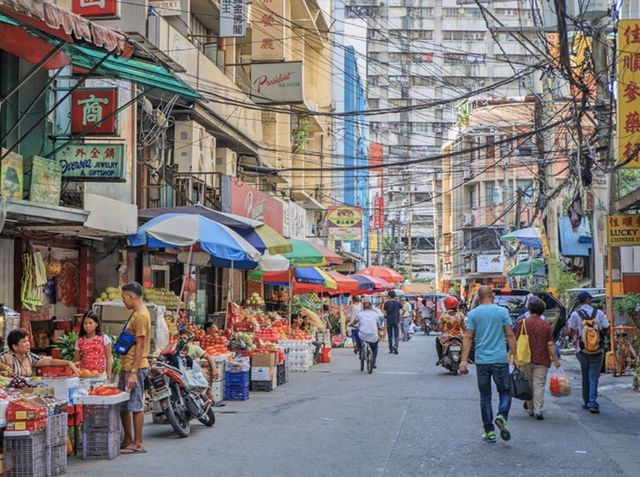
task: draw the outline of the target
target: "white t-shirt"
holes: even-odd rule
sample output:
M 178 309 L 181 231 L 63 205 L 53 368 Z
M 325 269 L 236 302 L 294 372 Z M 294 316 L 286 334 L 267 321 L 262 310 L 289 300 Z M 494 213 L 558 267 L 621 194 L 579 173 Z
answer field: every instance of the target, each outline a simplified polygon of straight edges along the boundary
M 378 314 L 372 310 L 367 310 L 359 313 L 356 318 L 358 320 L 359 336 L 362 340 L 372 343 L 378 342 Z
M 355 303 L 351 305 L 350 310 L 350 321 L 353 321 L 357 316 L 360 312 L 362 312 L 363 307 L 362 303 Z

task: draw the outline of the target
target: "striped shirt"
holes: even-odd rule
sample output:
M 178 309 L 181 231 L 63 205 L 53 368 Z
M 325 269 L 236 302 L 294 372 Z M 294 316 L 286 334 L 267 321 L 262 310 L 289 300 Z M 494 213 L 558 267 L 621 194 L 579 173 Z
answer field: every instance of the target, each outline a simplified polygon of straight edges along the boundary
M 1 363 L 13 369 L 15 376 L 30 377 L 33 375 L 35 364 L 43 358 L 35 353 L 28 352 L 21 360 L 15 352 L 6 350 L 0 354 L 0 363 Z

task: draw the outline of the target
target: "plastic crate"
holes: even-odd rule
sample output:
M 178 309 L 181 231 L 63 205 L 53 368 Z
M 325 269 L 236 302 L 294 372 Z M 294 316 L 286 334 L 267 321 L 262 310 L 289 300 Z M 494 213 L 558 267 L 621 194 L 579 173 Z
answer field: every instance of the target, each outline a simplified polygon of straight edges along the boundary
M 46 452 L 46 473 L 47 477 L 54 477 L 65 474 L 67 470 L 67 449 L 66 444 L 47 447 Z
M 288 382 L 288 371 L 287 373 L 288 368 L 283 364 L 282 365 L 278 365 L 277 372 L 277 385 L 279 386 Z
M 268 392 L 273 391 L 273 382 L 271 381 L 252 381 L 251 384 L 251 391 L 254 392 Z
M 90 431 L 92 432 L 83 431 L 82 436 L 82 460 L 93 459 L 106 459 L 110 460 L 120 456 L 120 450 L 121 438 L 120 429 L 113 431 Z
M 224 392 L 224 400 L 231 401 L 231 400 L 236 401 L 244 401 L 249 399 L 249 391 L 248 387 L 232 387 L 226 386 Z
M 250 379 L 250 371 L 225 371 L 225 384 L 232 386 L 240 385 L 244 385 L 248 386 Z
M 67 431 L 68 426 L 67 424 L 68 416 L 65 412 L 61 414 L 56 414 L 48 416 L 47 420 L 46 439 L 46 446 L 54 446 L 61 445 L 66 443 Z
M 114 431 L 120 429 L 120 419 L 119 404 L 113 405 L 86 405 L 84 411 L 83 430 L 88 432 L 95 431 Z
M 4 477 L 46 477 L 46 439 L 45 430 L 30 433 L 23 436 L 14 436 L 9 433 L 5 433 L 3 438 L 4 460 Z

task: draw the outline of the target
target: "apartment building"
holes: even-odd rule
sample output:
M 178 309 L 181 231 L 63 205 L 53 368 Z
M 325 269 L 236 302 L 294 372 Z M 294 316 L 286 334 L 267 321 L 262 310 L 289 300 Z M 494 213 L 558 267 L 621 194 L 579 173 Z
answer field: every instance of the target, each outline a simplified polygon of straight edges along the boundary
M 392 163 L 439 154 L 448 129 L 456 120 L 455 102 L 430 106 L 430 104 L 461 96 L 512 77 L 515 70 L 535 61 L 530 48 L 525 49 L 522 43 L 523 36 L 530 36 L 534 42 L 536 33 L 520 33 L 516 36 L 510 31 L 533 25 L 530 10 L 521 6 L 516 2 L 503 2 L 485 5 L 489 13 L 483 16 L 483 12 L 473 1 L 461 5 L 455 0 L 390 0 L 383 2 L 368 0 L 353 0 L 347 15 L 367 19 L 368 57 L 368 100 L 370 109 L 398 108 L 393 112 L 370 117 L 371 140 L 387 145 L 386 157 Z M 415 169 L 415 173 L 405 184 L 430 184 L 421 186 L 420 194 L 433 193 L 433 181 L 425 181 L 423 176 L 427 174 L 436 179 L 435 188 L 441 187 L 435 167 Z M 529 90 L 526 81 L 512 81 L 483 95 L 501 97 L 526 95 Z M 418 250 L 418 255 L 428 254 L 431 258 L 427 260 L 429 272 L 434 272 L 435 252 L 433 247 L 429 251 Z M 423 210 L 408 213 L 417 216 L 427 215 L 433 217 L 435 211 L 432 205 L 425 215 Z M 429 229 L 426 221 L 413 228 L 418 230 Z M 389 207 L 401 207 L 399 202 L 387 201 Z M 430 242 L 439 234 L 429 231 Z M 491 33 L 487 26 L 487 22 L 496 29 Z M 414 242 L 419 242 L 422 237 L 416 236 Z

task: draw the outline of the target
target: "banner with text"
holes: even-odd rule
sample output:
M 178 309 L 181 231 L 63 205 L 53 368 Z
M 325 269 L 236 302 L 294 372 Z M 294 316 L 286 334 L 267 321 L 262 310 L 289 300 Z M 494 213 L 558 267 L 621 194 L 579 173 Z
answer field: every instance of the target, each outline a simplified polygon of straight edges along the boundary
M 246 33 L 247 15 L 247 9 L 246 0 L 220 0 L 220 38 L 231 37 L 244 37 Z
M 623 167 L 632 168 L 640 168 L 640 35 L 640 20 L 620 20 L 618 24 L 617 47 L 617 68 L 618 78 L 616 83 L 618 103 L 617 112 L 617 163 L 626 163 Z
M 284 27 L 288 20 L 284 20 L 285 15 L 284 0 L 253 0 L 251 12 L 252 32 L 252 58 L 254 61 L 269 60 L 284 60 Z

